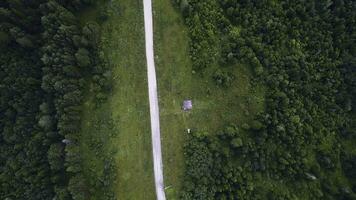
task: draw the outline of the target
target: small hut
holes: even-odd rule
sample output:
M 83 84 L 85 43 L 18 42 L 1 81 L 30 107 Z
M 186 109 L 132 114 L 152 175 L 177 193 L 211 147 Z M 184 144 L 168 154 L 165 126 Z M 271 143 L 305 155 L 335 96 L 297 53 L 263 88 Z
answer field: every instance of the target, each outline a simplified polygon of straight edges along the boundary
M 192 109 L 193 108 L 192 104 L 192 100 L 185 100 L 184 99 L 182 108 L 184 111 L 188 111 Z

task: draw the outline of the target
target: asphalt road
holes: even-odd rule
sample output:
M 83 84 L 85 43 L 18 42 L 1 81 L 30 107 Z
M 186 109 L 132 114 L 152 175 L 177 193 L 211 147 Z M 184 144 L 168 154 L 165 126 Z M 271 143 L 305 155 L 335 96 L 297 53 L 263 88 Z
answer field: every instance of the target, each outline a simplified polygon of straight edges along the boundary
M 156 190 L 157 200 L 164 200 L 166 199 L 164 191 L 163 174 L 163 169 L 161 147 L 160 129 L 159 114 L 158 98 L 157 91 L 157 83 L 156 76 L 154 59 L 153 38 L 153 27 L 152 8 L 152 4 L 151 0 L 143 0 L 144 6 L 144 12 L 145 32 L 146 54 L 147 65 L 148 87 L 149 92 L 150 114 L 151 125 L 152 143 L 153 158 L 154 168 L 155 186 Z

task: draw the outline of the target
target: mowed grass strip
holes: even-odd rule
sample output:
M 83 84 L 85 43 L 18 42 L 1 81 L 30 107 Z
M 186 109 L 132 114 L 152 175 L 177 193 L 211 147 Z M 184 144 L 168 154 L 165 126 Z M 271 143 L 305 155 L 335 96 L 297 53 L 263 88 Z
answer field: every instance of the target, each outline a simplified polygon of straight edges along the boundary
M 205 74 L 194 73 L 191 62 L 189 58 L 189 38 L 188 31 L 179 12 L 172 4 L 172 0 L 154 0 L 154 5 L 155 45 L 157 76 L 159 88 L 159 93 L 161 125 L 161 133 L 163 144 L 163 151 L 165 186 L 168 187 L 166 191 L 168 199 L 178 199 L 181 192 L 184 172 L 184 160 L 183 149 L 187 134 L 188 127 L 194 131 L 202 131 L 210 133 L 215 133 L 221 130 L 223 126 L 231 123 L 241 125 L 251 120 L 260 111 L 264 109 L 264 88 L 253 86 L 249 67 L 243 64 L 239 64 L 232 66 L 227 66 L 235 77 L 233 84 L 230 88 L 224 89 L 216 86 L 212 78 L 212 74 L 218 69 L 218 66 L 207 69 Z M 193 110 L 189 112 L 182 112 L 181 107 L 184 99 L 193 99 Z
M 167 200 L 178 199 L 178 194 L 182 185 L 182 178 L 184 170 L 183 146 L 185 138 L 185 129 L 189 127 L 187 122 L 189 114 L 185 115 L 180 108 L 183 99 L 193 97 L 191 88 L 192 86 L 191 66 L 188 53 L 188 39 L 182 20 L 179 15 L 173 8 L 169 0 L 156 0 L 153 2 L 154 16 L 154 41 L 155 43 L 156 65 L 160 112 L 162 147 L 162 152 L 164 168 L 164 174 L 165 186 L 169 188 L 166 191 Z
M 147 87 L 146 62 L 144 40 L 143 6 L 141 0 L 113 0 L 98 4 L 97 9 L 103 9 L 100 7 L 106 7 L 109 14 L 109 19 L 101 26 L 102 36 L 101 50 L 112 71 L 113 83 L 113 88 L 111 93 L 107 102 L 96 108 L 93 98 L 95 94 L 88 91 L 85 106 L 83 119 L 82 148 L 84 160 L 84 168 L 88 177 L 98 177 L 105 167 L 105 162 L 96 151 L 96 149 L 88 145 L 93 138 L 97 140 L 101 141 L 103 151 L 108 158 L 114 159 L 117 166 L 117 175 L 115 183 L 111 186 L 115 192 L 117 199 L 124 200 L 148 200 L 155 199 L 151 142 L 149 110 Z M 100 199 L 100 195 L 96 193 L 92 199 Z M 110 120 L 110 124 L 105 122 Z

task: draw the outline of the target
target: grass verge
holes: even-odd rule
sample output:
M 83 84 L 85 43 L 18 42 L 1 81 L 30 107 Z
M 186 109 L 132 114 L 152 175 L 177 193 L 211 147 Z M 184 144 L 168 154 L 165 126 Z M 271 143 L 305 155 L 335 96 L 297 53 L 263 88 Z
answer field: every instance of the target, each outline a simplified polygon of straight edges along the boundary
M 84 107 L 81 144 L 85 174 L 88 180 L 92 181 L 95 186 L 95 182 L 106 181 L 103 176 L 109 159 L 117 165 L 115 181 L 109 186 L 119 200 L 148 199 L 155 199 L 154 183 L 153 176 L 150 126 L 149 121 L 149 107 L 148 102 L 144 38 L 143 9 L 142 0 L 112 0 L 98 3 L 97 7 L 84 14 L 81 18 L 96 19 L 100 10 L 106 9 L 109 17 L 101 26 L 102 35 L 100 51 L 104 56 L 112 71 L 113 83 L 113 89 L 106 102 L 97 107 L 94 98 L 95 94 L 88 89 Z M 102 199 L 102 195 L 105 195 L 105 188 L 95 187 L 96 191 L 92 191 L 92 199 Z

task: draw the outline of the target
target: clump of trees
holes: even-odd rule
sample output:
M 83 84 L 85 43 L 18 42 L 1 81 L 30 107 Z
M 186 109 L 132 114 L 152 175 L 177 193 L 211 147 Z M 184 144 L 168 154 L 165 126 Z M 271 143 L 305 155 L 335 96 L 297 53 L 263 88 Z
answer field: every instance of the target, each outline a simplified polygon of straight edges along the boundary
M 355 15 L 356 4 L 350 0 L 328 1 L 285 1 L 281 2 L 267 1 L 239 1 L 235 0 L 205 1 L 178 1 L 179 5 L 183 5 L 183 14 L 190 32 L 191 44 L 191 55 L 194 66 L 197 70 L 204 70 L 204 66 L 218 63 L 222 66 L 233 63 L 246 63 L 252 68 L 256 83 L 266 85 L 266 110 L 255 117 L 254 121 L 243 125 L 237 138 L 228 132 L 217 136 L 212 135 L 202 138 L 193 136 L 186 150 L 187 164 L 184 199 L 293 199 L 297 198 L 310 199 L 354 199 L 356 191 L 355 178 L 350 170 L 353 166 L 354 148 L 348 141 L 355 141 L 355 71 L 356 65 L 355 58 L 356 52 L 353 44 L 355 32 Z M 213 77 L 217 84 L 229 83 L 228 79 L 229 69 L 221 67 Z M 204 165 L 211 175 L 217 170 L 216 176 L 194 174 L 194 170 L 200 172 L 199 165 Z M 239 167 L 243 172 L 243 176 L 250 177 L 243 180 L 237 172 Z M 275 189 L 282 186 L 274 183 L 282 181 L 285 192 Z M 201 156 L 214 158 L 199 159 Z
M 221 13 L 218 5 L 215 0 L 209 0 L 202 2 L 195 0 L 180 0 L 176 2 L 180 8 L 183 12 L 185 19 L 187 25 L 190 31 L 190 37 L 192 41 L 190 49 L 190 56 L 193 62 L 193 67 L 197 70 L 201 70 L 218 62 L 219 60 L 218 58 L 219 54 L 217 46 L 219 41 L 218 37 L 219 35 L 219 27 L 226 25 L 227 21 Z

